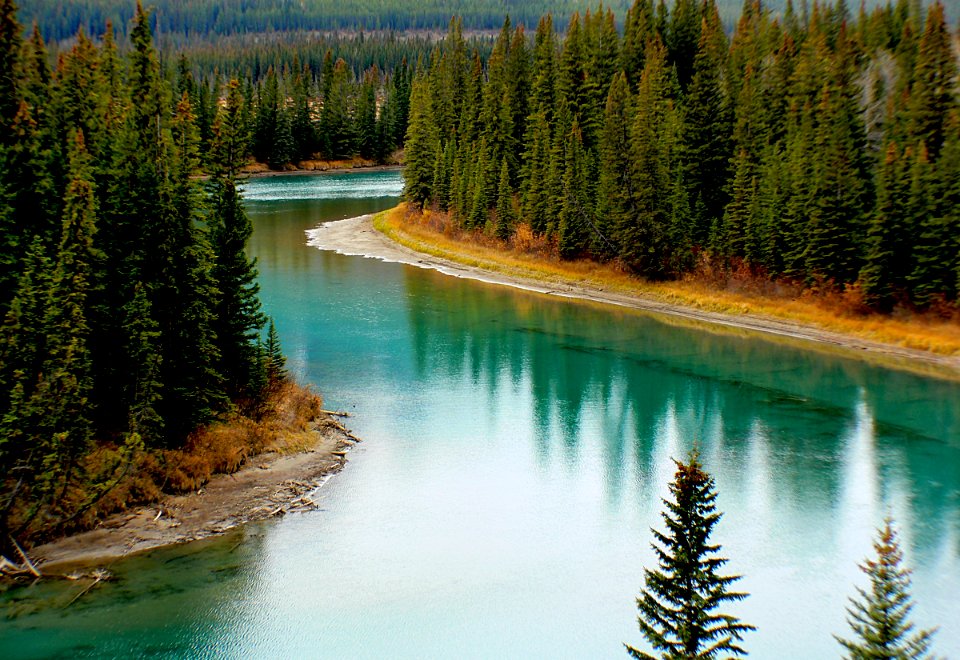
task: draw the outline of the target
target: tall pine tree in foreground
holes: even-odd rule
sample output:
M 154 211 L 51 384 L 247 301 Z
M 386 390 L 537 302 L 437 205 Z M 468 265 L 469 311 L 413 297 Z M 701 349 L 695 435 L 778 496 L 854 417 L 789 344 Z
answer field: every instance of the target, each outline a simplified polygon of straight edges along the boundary
M 639 628 L 656 654 L 647 653 L 627 645 L 627 650 L 632 657 L 647 660 L 665 659 L 705 660 L 747 654 L 739 644 L 745 633 L 756 628 L 730 615 L 716 612 L 724 603 L 743 600 L 749 594 L 727 590 L 740 576 L 720 576 L 719 571 L 728 560 L 717 555 L 721 545 L 708 543 L 711 531 L 722 515 L 716 511 L 713 479 L 704 471 L 694 450 L 686 463 L 675 461 L 677 471 L 669 489 L 674 501 L 663 500 L 667 510 L 661 513 L 667 528 L 666 534 L 652 529 L 657 543 L 652 544 L 659 560 L 659 570 L 645 569 L 645 587 L 637 600 Z
M 875 659 L 908 660 L 929 657 L 928 652 L 935 630 L 921 630 L 913 633 L 913 624 L 908 618 L 913 605 L 909 594 L 910 582 L 910 570 L 900 567 L 903 556 L 891 519 L 887 518 L 874 545 L 877 559 L 868 559 L 859 568 L 870 577 L 870 591 L 858 587 L 859 599 L 851 599 L 848 621 L 855 635 L 851 640 L 835 637 L 848 653 L 844 657 L 853 660 L 871 660 Z

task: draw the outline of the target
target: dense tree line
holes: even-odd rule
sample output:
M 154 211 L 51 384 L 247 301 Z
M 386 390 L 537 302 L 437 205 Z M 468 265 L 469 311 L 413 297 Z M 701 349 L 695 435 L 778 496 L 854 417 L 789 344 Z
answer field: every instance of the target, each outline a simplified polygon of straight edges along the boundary
M 577 11 L 584 12 L 592 3 L 588 0 L 490 0 L 407 2 L 399 0 L 246 0 L 242 3 L 231 3 L 220 0 L 156 0 L 150 5 L 155 8 L 153 28 L 164 40 L 188 37 L 211 40 L 228 35 L 261 35 L 279 32 L 311 31 L 422 31 L 443 30 L 453 13 L 461 16 L 466 31 L 494 31 L 499 28 L 504 15 L 510 15 L 517 23 L 533 27 L 541 15 L 551 12 L 562 25 Z M 108 19 L 125 31 L 133 17 L 133 5 L 126 0 L 74 0 L 66 4 L 55 0 L 32 0 L 21 8 L 21 21 L 28 26 L 35 21 L 41 24 L 44 38 L 56 42 L 73 37 L 80 28 L 92 33 L 99 31 Z M 728 27 L 734 26 L 742 7 L 742 0 L 718 0 L 717 5 L 721 18 Z M 604 5 L 622 17 L 631 4 L 626 0 L 614 0 Z M 960 0 L 947 0 L 946 5 L 948 15 L 955 19 L 960 15 Z M 772 0 L 769 6 L 773 11 L 783 13 L 787 0 Z M 881 0 L 867 0 L 866 5 L 869 10 L 881 4 Z
M 256 268 L 243 252 L 251 230 L 235 182 L 248 147 L 239 83 L 231 83 L 224 104 L 209 118 L 209 181 L 198 179 L 201 138 L 196 105 L 188 90 L 174 89 L 165 79 L 153 44 L 147 16 L 139 6 L 132 29 L 130 55 L 121 59 L 109 29 L 98 47 L 82 34 L 52 69 L 39 30 L 23 41 L 13 0 L 1 0 L 0 7 L 0 461 L 0 546 L 27 530 L 42 535 L 79 517 L 119 477 L 132 454 L 142 449 L 178 447 L 190 432 L 232 406 L 256 406 L 276 357 L 265 354 L 258 339 L 264 320 L 257 297 Z
M 407 125 L 412 69 L 403 58 L 388 75 L 374 65 L 357 76 L 351 66 L 328 49 L 317 72 L 294 55 L 289 66 L 247 72 L 241 79 L 235 79 L 239 118 L 238 131 L 247 138 L 241 156 L 249 155 L 275 169 L 316 157 L 333 160 L 357 156 L 382 163 L 402 146 Z M 182 52 L 170 77 L 178 95 L 186 95 L 194 111 L 203 153 L 212 154 L 215 138 L 213 128 L 218 109 L 227 95 L 224 81 L 216 71 L 208 75 L 196 74 L 196 68 Z
M 362 78 L 364 72 L 374 67 L 389 76 L 405 62 L 413 64 L 422 59 L 428 60 L 438 40 L 434 37 L 390 32 L 358 35 L 283 33 L 268 35 L 237 35 L 219 38 L 214 42 L 196 38 L 180 40 L 167 39 L 165 51 L 171 53 L 170 60 L 183 55 L 188 59 L 194 76 L 200 79 L 216 75 L 222 78 L 251 78 L 254 83 L 261 81 L 271 67 L 276 70 L 308 68 L 313 79 L 320 79 L 329 52 L 334 62 L 341 59 L 347 63 L 354 78 Z M 469 39 L 468 43 L 486 58 L 489 54 L 493 38 L 477 36 Z
M 213 37 L 226 35 L 297 31 L 323 31 L 384 30 L 405 31 L 444 30 L 453 13 L 462 16 L 465 27 L 470 30 L 496 30 L 507 13 L 532 26 L 543 13 L 552 12 L 565 18 L 589 6 L 589 0 L 472 0 L 466 1 L 430 0 L 413 3 L 401 0 L 246 0 L 241 3 L 231 3 L 220 0 L 154 0 L 154 30 L 164 35 L 195 35 Z M 45 40 L 54 41 L 71 38 L 81 27 L 88 32 L 99 31 L 107 19 L 119 26 L 129 25 L 134 13 L 129 0 L 74 0 L 64 3 L 53 0 L 32 0 L 21 8 L 21 20 L 28 25 L 35 21 L 41 24 Z M 627 8 L 626 0 L 615 0 L 610 6 L 619 11 Z
M 509 239 L 519 221 L 557 241 L 561 257 L 616 258 L 641 275 L 654 278 L 672 277 L 699 267 L 749 267 L 754 273 L 826 286 L 858 283 L 869 303 L 884 310 L 903 300 L 922 307 L 938 300 L 956 301 L 960 274 L 960 112 L 954 40 L 939 3 L 922 12 L 906 0 L 851 17 L 845 5 L 816 4 L 800 13 L 790 4 L 779 19 L 757 0 L 748 1 L 731 39 L 724 32 L 715 1 L 677 0 L 670 12 L 648 0 L 637 0 L 626 15 L 623 36 L 617 32 L 612 12 L 604 9 L 573 16 L 561 41 L 548 15 L 541 20 L 532 43 L 506 20 L 487 63 L 467 57 L 461 35 L 453 33 L 413 81 L 407 146 L 406 196 L 414 202 L 448 211 L 466 228 L 483 228 Z

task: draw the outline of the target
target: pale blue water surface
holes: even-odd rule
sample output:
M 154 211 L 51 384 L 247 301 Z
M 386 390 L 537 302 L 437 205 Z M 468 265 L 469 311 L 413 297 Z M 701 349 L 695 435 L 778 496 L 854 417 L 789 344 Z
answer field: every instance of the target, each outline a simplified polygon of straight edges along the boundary
M 86 656 L 404 658 L 623 658 L 623 643 L 641 644 L 634 601 L 653 556 L 649 546 L 673 465 L 697 440 L 706 467 L 715 477 L 723 518 L 714 533 L 750 598 L 727 609 L 760 628 L 744 641 L 753 658 L 839 658 L 832 633 L 846 634 L 845 601 L 864 580 L 856 565 L 871 552 L 872 532 L 887 514 L 895 516 L 914 580 L 915 620 L 921 627 L 940 626 L 935 647 L 940 654 L 960 656 L 960 386 L 760 339 L 704 332 L 670 320 L 467 281 L 407 266 L 307 248 L 305 232 L 316 224 L 391 207 L 403 186 L 398 172 L 256 179 L 245 184 L 265 309 L 276 321 L 293 374 L 323 391 L 327 407 L 350 410 L 349 425 L 365 440 L 351 455 L 348 467 L 320 490 L 321 510 L 238 530 L 222 538 L 153 552 L 113 565 L 118 577 L 64 609 L 77 587 L 46 583 L 3 595 L 0 657 Z

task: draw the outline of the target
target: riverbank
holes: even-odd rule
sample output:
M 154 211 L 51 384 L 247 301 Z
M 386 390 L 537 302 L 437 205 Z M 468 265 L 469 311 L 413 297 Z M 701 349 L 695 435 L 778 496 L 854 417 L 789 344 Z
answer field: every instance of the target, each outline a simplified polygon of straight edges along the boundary
M 279 428 L 273 441 L 261 452 L 246 458 L 239 470 L 230 473 L 214 475 L 196 489 L 185 493 L 164 495 L 157 501 L 108 516 L 93 529 L 38 546 L 29 551 L 30 558 L 40 573 L 65 574 L 78 567 L 103 566 L 128 555 L 164 546 L 189 542 L 220 534 L 239 525 L 316 507 L 315 492 L 330 476 L 343 468 L 350 448 L 358 441 L 333 414 L 322 411 L 304 428 Z M 284 417 L 293 417 L 289 411 L 282 411 Z
M 690 283 L 647 283 L 609 269 L 597 274 L 597 264 L 555 262 L 533 255 L 500 252 L 451 238 L 448 234 L 433 230 L 426 222 L 410 221 L 403 206 L 388 212 L 328 223 L 308 232 L 309 245 L 345 254 L 370 257 L 437 270 L 446 274 L 557 296 L 613 305 L 656 314 L 670 322 L 693 325 L 709 331 L 742 334 L 865 359 L 886 366 L 943 378 L 960 379 L 960 328 L 954 323 L 914 328 L 907 322 L 881 317 L 847 319 L 829 314 L 810 301 L 770 299 L 766 300 L 726 292 L 712 293 Z M 898 336 L 901 342 L 879 341 L 877 336 Z M 820 323 L 805 319 L 818 318 Z
M 267 178 L 287 176 L 326 174 L 367 173 L 387 171 L 398 171 L 402 169 L 402 165 L 398 163 L 390 164 L 378 164 L 374 162 L 360 159 L 356 159 L 348 161 L 305 161 L 295 168 L 282 170 L 273 170 L 261 163 L 253 163 L 248 165 L 241 170 L 241 176 L 248 178 Z

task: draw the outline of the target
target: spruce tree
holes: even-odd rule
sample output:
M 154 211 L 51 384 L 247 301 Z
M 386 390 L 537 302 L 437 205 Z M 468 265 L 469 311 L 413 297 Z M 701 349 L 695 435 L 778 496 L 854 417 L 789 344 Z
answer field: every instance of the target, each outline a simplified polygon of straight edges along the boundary
M 134 433 L 150 446 L 154 446 L 163 437 L 164 421 L 158 411 L 162 398 L 163 386 L 159 379 L 162 357 L 157 346 L 161 334 L 151 314 L 150 303 L 142 283 L 138 283 L 134 289 L 132 298 L 121 309 L 124 354 L 129 355 L 133 369 L 123 375 L 120 389 L 127 408 L 127 429 L 129 433 Z
M 172 147 L 161 199 L 166 209 L 166 229 L 163 242 L 157 245 L 156 253 L 166 253 L 166 261 L 177 266 L 160 269 L 161 276 L 153 279 L 150 310 L 161 334 L 157 344 L 161 350 L 158 380 L 164 384 L 163 397 L 157 411 L 167 422 L 168 440 L 175 442 L 198 426 L 208 421 L 226 405 L 216 340 L 216 322 L 213 301 L 218 299 L 219 282 L 215 279 L 215 265 L 202 212 L 204 203 L 202 186 L 195 176 L 199 166 L 198 137 L 189 98 L 184 94 L 171 121 Z M 212 180 L 215 187 L 222 179 L 215 175 Z M 206 224 L 212 228 L 219 228 L 214 220 Z M 234 113 L 238 104 L 234 98 Z
M 250 389 L 251 383 L 259 378 L 262 366 L 254 343 L 265 320 L 261 311 L 258 295 L 256 260 L 248 258 L 245 251 L 248 239 L 252 233 L 252 225 L 245 211 L 237 184 L 239 159 L 237 152 L 240 142 L 237 134 L 241 129 L 239 95 L 234 91 L 219 115 L 215 128 L 214 173 L 211 179 L 212 208 L 208 221 L 214 265 L 212 271 L 213 283 L 218 293 L 212 324 L 219 356 L 219 373 L 223 376 L 228 392 L 234 396 L 256 396 Z
M 668 199 L 670 188 L 670 166 L 676 145 L 672 143 L 675 124 L 675 111 L 670 100 L 671 92 L 671 74 L 665 66 L 665 49 L 657 40 L 648 46 L 645 57 L 645 65 L 636 96 L 634 117 L 630 135 L 631 183 L 634 213 L 623 216 L 620 226 L 615 228 L 616 241 L 623 261 L 639 273 L 656 278 L 668 276 L 671 261 L 668 229 Z
M 524 155 L 522 199 L 522 214 L 535 234 L 545 234 L 548 225 L 549 193 L 544 184 L 548 176 L 550 168 L 551 141 L 550 128 L 546 114 L 543 110 L 537 110 L 528 121 L 526 149 Z
M 661 514 L 667 529 L 665 533 L 653 530 L 656 541 L 652 546 L 658 558 L 659 570 L 645 569 L 645 587 L 637 600 L 639 628 L 655 653 L 648 653 L 627 645 L 631 657 L 647 660 L 703 660 L 747 654 L 740 644 L 744 634 L 756 629 L 733 616 L 716 611 L 723 605 L 743 599 L 749 594 L 729 591 L 729 587 L 741 577 L 720 575 L 719 571 L 728 559 L 717 556 L 721 545 L 708 543 L 710 535 L 721 514 L 716 511 L 713 479 L 702 469 L 697 453 L 693 452 L 686 463 L 675 460 L 677 471 L 669 487 L 672 501 L 663 499 L 666 510 Z
M 269 321 L 267 339 L 264 348 L 265 358 L 267 362 L 266 369 L 266 375 L 270 384 L 275 384 L 281 382 L 288 376 L 285 367 L 286 360 L 282 352 L 278 333 L 272 317 Z
M 414 81 L 410 99 L 410 116 L 405 143 L 406 161 L 404 169 L 405 190 L 404 197 L 421 208 L 433 197 L 432 186 L 435 168 L 434 163 L 438 149 L 439 139 L 438 131 L 434 120 L 428 82 L 421 76 Z
M 878 174 L 876 204 L 867 229 L 864 267 L 860 271 L 860 280 L 867 303 L 883 311 L 889 311 L 895 301 L 896 292 L 903 290 L 912 261 L 904 257 L 910 254 L 911 234 L 909 229 L 906 205 L 908 183 L 902 157 L 896 144 L 890 143 Z
M 957 62 L 949 30 L 944 17 L 944 8 L 940 2 L 935 2 L 927 12 L 926 23 L 919 44 L 912 78 L 913 84 L 910 93 L 908 110 L 910 142 L 922 141 L 932 161 L 937 159 L 944 143 L 950 114 L 958 105 L 956 84 Z
M 499 176 L 496 209 L 497 220 L 496 231 L 497 238 L 507 241 L 512 235 L 514 230 L 515 218 L 513 206 L 513 192 L 510 183 L 509 171 L 506 159 L 503 159 Z
M 935 630 L 927 629 L 914 631 L 914 625 L 909 618 L 912 607 L 910 592 L 910 570 L 901 566 L 903 556 L 892 521 L 888 517 L 874 544 L 876 559 L 868 559 L 859 567 L 870 579 L 869 590 L 857 587 L 859 599 L 850 598 L 851 606 L 847 608 L 849 624 L 854 634 L 852 640 L 834 636 L 844 649 L 849 660 L 871 660 L 875 659 L 908 660 L 919 659 L 927 657 Z
M 709 3 L 712 10 L 704 19 L 699 45 L 693 63 L 693 72 L 682 112 L 683 128 L 681 136 L 683 160 L 686 166 L 685 179 L 689 188 L 691 206 L 703 209 L 696 217 L 693 239 L 696 244 L 705 245 L 711 228 L 722 216 L 728 198 L 726 188 L 729 176 L 731 117 L 722 78 L 727 48 L 727 42 L 715 4 Z
M 590 237 L 594 211 L 590 202 L 590 193 L 591 183 L 588 178 L 589 165 L 579 124 L 575 121 L 567 145 L 564 162 L 563 189 L 558 217 L 558 245 L 561 258 L 571 259 L 584 255 L 590 246 Z
M 603 129 L 600 142 L 600 166 L 597 211 L 597 239 L 595 247 L 597 254 L 611 258 L 617 256 L 618 250 L 613 241 L 617 228 L 629 225 L 635 214 L 631 154 L 629 148 L 631 128 L 633 123 L 633 105 L 626 76 L 622 72 L 615 77 L 610 87 L 606 103 Z
M 548 14 L 540 19 L 536 33 L 533 54 L 533 65 L 531 73 L 532 85 L 529 98 L 529 105 L 532 113 L 541 112 L 549 124 L 552 120 L 556 104 L 557 48 L 553 26 L 552 16 Z M 530 129 L 528 121 L 528 133 Z
M 20 96 L 18 76 L 18 64 L 21 53 L 22 37 L 22 27 L 17 20 L 17 4 L 12 0 L 0 0 L 0 145 L 7 146 L 14 140 L 9 130 L 20 104 Z

